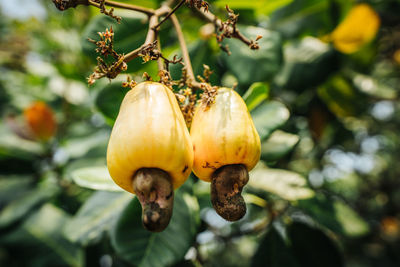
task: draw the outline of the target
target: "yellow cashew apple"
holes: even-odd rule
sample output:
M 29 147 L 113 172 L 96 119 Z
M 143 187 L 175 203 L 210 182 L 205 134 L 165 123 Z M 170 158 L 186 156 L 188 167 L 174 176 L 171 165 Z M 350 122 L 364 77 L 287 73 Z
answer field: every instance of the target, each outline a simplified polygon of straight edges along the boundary
M 208 107 L 203 103 L 198 106 L 195 112 L 192 123 L 190 132 L 193 144 L 194 156 L 194 161 L 193 170 L 197 177 L 203 180 L 211 183 L 211 200 L 215 209 L 219 215 L 228 220 L 233 221 L 240 219 L 246 212 L 246 207 L 243 199 L 241 195 L 242 189 L 249 180 L 248 172 L 259 162 L 261 148 L 260 139 L 246 105 L 243 100 L 234 90 L 226 88 L 220 88 L 217 92 L 215 102 Z
M 170 89 L 161 83 L 151 82 L 144 82 L 137 85 L 127 93 L 122 102 L 119 113 L 112 131 L 107 150 L 107 164 L 109 172 L 115 183 L 125 190 L 136 194 L 142 205 L 143 213 L 143 224 L 149 231 L 162 231 L 168 224 L 172 214 L 174 188 L 177 188 L 183 184 L 191 173 L 193 161 L 193 152 L 191 139 L 182 114 L 174 94 Z

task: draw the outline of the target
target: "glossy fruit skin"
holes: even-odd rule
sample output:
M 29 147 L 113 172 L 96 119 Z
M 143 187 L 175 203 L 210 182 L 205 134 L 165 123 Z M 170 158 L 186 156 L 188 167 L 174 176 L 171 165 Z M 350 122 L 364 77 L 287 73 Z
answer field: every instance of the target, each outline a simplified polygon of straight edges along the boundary
M 174 188 L 177 188 L 183 184 L 191 173 L 193 161 L 193 156 L 192 143 L 182 114 L 174 94 L 170 89 L 161 83 L 151 82 L 143 82 L 136 86 L 127 93 L 122 102 L 119 113 L 112 131 L 107 150 L 107 164 L 109 172 L 114 181 L 122 188 L 129 192 L 134 193 L 132 182 L 134 176 L 137 171 L 142 168 L 157 168 L 166 172 L 170 175 Z
M 193 144 L 194 156 L 194 161 L 193 170 L 197 177 L 205 181 L 210 182 L 213 173 L 222 166 L 228 165 L 241 164 L 245 165 L 248 171 L 254 168 L 260 157 L 260 139 L 246 105 L 242 98 L 233 90 L 228 88 L 220 88 L 213 104 L 207 108 L 203 103 L 197 107 L 192 123 L 190 132 Z

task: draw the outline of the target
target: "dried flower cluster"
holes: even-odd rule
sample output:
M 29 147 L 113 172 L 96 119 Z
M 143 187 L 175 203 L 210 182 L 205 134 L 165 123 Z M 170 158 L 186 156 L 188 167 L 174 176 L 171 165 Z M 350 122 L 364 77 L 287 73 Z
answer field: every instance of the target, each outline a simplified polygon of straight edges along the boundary
M 234 13 L 234 11 L 227 6 L 226 5 L 226 9 L 228 13 L 228 20 L 224 22 L 221 23 L 220 27 L 218 27 L 218 32 L 221 32 L 216 34 L 216 37 L 219 45 L 221 49 L 230 55 L 231 53 L 229 49 L 228 45 L 222 45 L 222 41 L 226 38 L 235 38 L 239 39 L 248 45 L 251 49 L 255 50 L 259 49 L 259 44 L 256 42 L 262 38 L 262 36 L 257 36 L 256 40 L 249 40 L 241 34 L 237 28 L 237 24 L 239 15 Z
M 194 7 L 200 9 L 200 8 L 204 8 L 205 11 L 208 11 L 209 7 L 209 5 L 206 1 L 200 0 L 186 0 L 186 4 L 193 8 Z
M 117 53 L 114 49 L 114 33 L 111 27 L 109 31 L 107 28 L 105 32 L 99 32 L 100 40 L 96 41 L 92 39 L 88 40 L 93 43 L 97 46 L 96 52 L 102 56 L 97 57 L 97 65 L 94 71 L 88 79 L 88 84 L 91 85 L 98 79 L 105 77 L 110 79 L 114 79 L 120 72 L 127 70 L 127 65 L 124 60 L 124 55 Z M 112 56 L 113 62 L 109 63 L 105 62 L 108 56 Z

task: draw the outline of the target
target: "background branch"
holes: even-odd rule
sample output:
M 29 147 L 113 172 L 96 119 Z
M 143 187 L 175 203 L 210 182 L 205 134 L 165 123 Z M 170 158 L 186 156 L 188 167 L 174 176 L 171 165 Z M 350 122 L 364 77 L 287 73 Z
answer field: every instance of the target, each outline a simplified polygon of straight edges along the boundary
M 193 87 L 197 89 L 202 89 L 201 85 L 200 83 L 196 81 L 191 62 L 189 53 L 180 24 L 175 14 L 172 14 L 170 18 L 175 29 L 177 34 L 182 53 L 183 60 L 185 65 L 185 67 L 187 74 L 187 79 L 189 84 Z

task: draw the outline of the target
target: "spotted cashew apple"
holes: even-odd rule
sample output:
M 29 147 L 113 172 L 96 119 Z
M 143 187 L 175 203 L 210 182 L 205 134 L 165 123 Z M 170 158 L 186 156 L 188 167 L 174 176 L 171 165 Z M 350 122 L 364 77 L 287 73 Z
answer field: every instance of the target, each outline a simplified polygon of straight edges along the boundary
M 174 94 L 170 89 L 161 83 L 151 82 L 144 82 L 137 85 L 127 93 L 122 102 L 119 113 L 112 131 L 107 150 L 107 164 L 109 172 L 115 183 L 125 190 L 136 194 L 142 206 L 142 223 L 149 231 L 161 231 L 166 228 L 172 215 L 174 190 L 183 184 L 191 173 L 193 162 L 193 152 L 191 139 L 183 117 Z
M 197 108 L 194 115 L 190 132 L 193 144 L 194 156 L 194 161 L 193 170 L 197 177 L 203 180 L 211 183 L 211 200 L 214 207 L 218 214 L 227 220 L 232 221 L 238 220 L 244 216 L 246 212 L 246 208 L 244 200 L 241 194 L 243 187 L 247 184 L 249 177 L 248 172 L 258 163 L 260 156 L 260 139 L 246 105 L 243 100 L 234 90 L 226 88 L 219 88 L 214 102 L 209 108 L 205 103 L 201 103 Z

